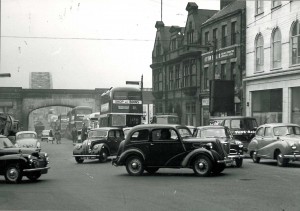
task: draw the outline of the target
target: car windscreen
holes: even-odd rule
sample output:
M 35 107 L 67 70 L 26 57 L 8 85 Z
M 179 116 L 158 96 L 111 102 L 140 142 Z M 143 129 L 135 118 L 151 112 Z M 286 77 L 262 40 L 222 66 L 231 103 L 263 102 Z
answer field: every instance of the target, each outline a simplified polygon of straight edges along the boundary
M 32 138 L 36 138 L 36 135 L 33 133 L 23 133 L 18 135 L 17 134 L 17 139 Z
M 11 141 L 7 138 L 5 137 L 1 137 L 0 140 L 0 148 L 10 148 L 14 147 L 14 146 Z
M 181 137 L 185 138 L 188 137 L 192 137 L 192 134 L 188 128 L 178 128 L 178 131 Z
M 93 131 L 89 131 L 88 136 L 89 138 L 96 137 L 107 137 L 107 135 L 108 131 L 106 130 L 91 130 Z
M 258 126 L 257 125 L 257 124 L 255 119 L 232 119 L 231 122 L 231 128 L 234 129 L 252 129 Z
M 280 126 L 278 127 L 274 127 L 273 131 L 275 136 L 279 136 L 292 135 L 300 135 L 300 127 L 296 126 Z

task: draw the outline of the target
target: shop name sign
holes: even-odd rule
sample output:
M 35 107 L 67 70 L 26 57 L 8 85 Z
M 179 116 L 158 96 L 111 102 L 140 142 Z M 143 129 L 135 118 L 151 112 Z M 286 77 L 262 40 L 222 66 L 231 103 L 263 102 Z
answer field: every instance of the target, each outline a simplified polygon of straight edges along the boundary
M 233 49 L 223 50 L 220 51 L 216 53 L 216 60 L 220 60 L 225 59 L 232 58 L 236 57 L 236 50 L 234 47 Z M 208 63 L 213 61 L 213 54 L 208 54 L 210 55 L 204 56 L 204 63 Z

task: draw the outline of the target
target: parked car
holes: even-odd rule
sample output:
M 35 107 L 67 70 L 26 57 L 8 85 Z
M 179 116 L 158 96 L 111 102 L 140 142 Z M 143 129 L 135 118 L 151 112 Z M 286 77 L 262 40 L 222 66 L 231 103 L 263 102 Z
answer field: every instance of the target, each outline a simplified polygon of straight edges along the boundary
M 6 181 L 12 183 L 17 183 L 21 181 L 23 176 L 25 176 L 33 181 L 37 180 L 42 174 L 46 174 L 49 168 L 48 163 L 49 165 L 49 159 L 47 153 L 40 151 L 34 148 L 21 148 L 15 147 L 12 143 L 6 136 L 0 135 L 0 175 L 4 175 Z
M 16 144 L 14 144 L 18 147 L 29 148 L 41 148 L 41 145 L 39 140 L 37 136 L 37 133 L 33 131 L 21 131 L 16 133 Z
M 242 167 L 244 155 L 243 153 L 244 151 L 244 147 L 241 141 L 234 139 L 232 134 L 231 133 L 231 132 L 227 127 L 223 126 L 211 125 L 213 126 L 203 126 L 197 127 L 194 131 L 193 135 L 194 137 L 203 138 L 216 138 L 220 140 L 229 158 L 233 160 L 235 162 L 233 162 L 236 167 Z
M 117 157 L 113 159 L 112 164 L 116 166 L 125 166 L 128 173 L 133 176 L 142 175 L 145 169 L 148 173 L 152 174 L 159 170 L 159 168 L 192 168 L 197 176 L 209 176 L 212 172 L 216 174 L 222 172 L 225 168 L 227 163 L 231 163 L 231 160 L 228 159 L 220 141 L 214 138 L 209 138 L 205 139 L 192 137 L 192 135 L 188 127 L 179 125 L 161 124 L 146 124 L 133 127 L 128 134 L 125 140 L 121 142 L 118 152 Z
M 50 130 L 43 130 L 41 136 L 41 141 L 43 142 L 44 141 L 48 141 L 46 142 L 51 141 L 52 141 L 49 135 L 50 135 Z
M 250 155 L 255 163 L 259 163 L 261 158 L 273 159 L 277 160 L 277 165 L 283 167 L 287 165 L 289 161 L 293 161 L 300 160 L 300 126 L 296 124 L 274 123 L 269 124 L 265 124 L 260 126 L 257 130 L 255 136 L 251 141 L 248 147 L 248 151 Z
M 255 118 L 253 117 L 239 116 L 223 116 L 221 117 L 211 117 L 209 120 L 209 125 L 220 125 L 228 127 L 232 133 L 235 139 L 240 140 L 246 148 L 253 137 L 258 126 Z
M 91 129 L 88 133 L 88 137 L 83 143 L 75 144 L 73 151 L 73 155 L 77 163 L 82 163 L 86 159 L 99 159 L 100 162 L 106 162 L 109 156 L 116 156 L 118 148 L 121 141 L 124 140 L 124 134 L 122 129 L 114 127 L 104 127 L 100 128 Z

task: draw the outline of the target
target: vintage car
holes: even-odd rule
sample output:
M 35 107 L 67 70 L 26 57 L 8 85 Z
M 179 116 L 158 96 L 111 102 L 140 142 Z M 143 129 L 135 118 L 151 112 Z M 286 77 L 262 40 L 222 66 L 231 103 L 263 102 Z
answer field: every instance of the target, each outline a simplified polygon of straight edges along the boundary
M 37 136 L 37 133 L 33 131 L 21 131 L 16 133 L 16 147 L 29 148 L 41 148 L 41 145 L 39 140 Z
M 248 147 L 248 151 L 250 155 L 255 163 L 259 163 L 261 158 L 273 159 L 277 160 L 277 165 L 283 167 L 287 165 L 289 161 L 300 160 L 300 126 L 296 124 L 274 123 L 266 124 L 260 126 L 257 130 L 254 138 L 250 142 Z
M 88 133 L 88 137 L 83 143 L 75 144 L 73 151 L 73 155 L 77 163 L 82 163 L 86 159 L 99 159 L 100 162 L 106 162 L 109 156 L 115 156 L 117 152 L 120 143 L 124 138 L 124 134 L 122 129 L 114 127 L 104 127 L 100 128 L 91 129 Z
M 223 116 L 221 117 L 211 117 L 209 120 L 209 125 L 220 125 L 228 127 L 232 133 L 235 139 L 240 140 L 246 148 L 253 137 L 258 126 L 256 120 L 254 117 L 240 116 Z
M 41 141 L 44 142 L 42 141 L 47 141 L 47 142 L 51 140 L 52 140 L 50 136 L 49 137 L 50 133 L 50 130 L 43 130 L 41 136 Z
M 203 126 L 197 127 L 194 131 L 193 135 L 194 137 L 203 138 L 216 138 L 220 140 L 223 145 L 224 148 L 228 155 L 228 157 L 234 161 L 233 164 L 237 167 L 242 167 L 244 155 L 243 153 L 244 151 L 244 147 L 241 141 L 234 139 L 232 134 L 231 133 L 231 132 L 227 127 L 223 126 L 211 125 L 213 126 Z
M 0 175 L 4 175 L 7 182 L 12 183 L 17 183 L 21 181 L 23 176 L 25 176 L 29 179 L 33 181 L 37 180 L 42 174 L 46 174 L 49 168 L 48 163 L 49 165 L 49 159 L 47 153 L 41 152 L 35 148 L 19 148 L 15 147 L 12 143 L 6 136 L 0 135 Z
M 226 166 L 226 163 L 231 163 L 219 140 L 214 138 L 210 138 L 204 139 L 192 137 L 190 130 L 185 126 L 165 124 L 146 124 L 133 127 L 128 134 L 125 140 L 121 142 L 118 152 L 117 157 L 113 159 L 112 164 L 116 166 L 125 166 L 128 173 L 133 176 L 142 175 L 145 169 L 150 174 L 155 173 L 160 168 L 192 168 L 197 176 L 209 176 L 212 172 L 218 174 L 224 170 Z

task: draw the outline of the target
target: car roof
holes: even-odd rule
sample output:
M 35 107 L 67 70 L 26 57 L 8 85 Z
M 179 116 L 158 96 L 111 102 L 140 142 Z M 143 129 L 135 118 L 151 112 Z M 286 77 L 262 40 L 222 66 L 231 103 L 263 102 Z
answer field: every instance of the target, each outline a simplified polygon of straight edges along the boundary
M 196 128 L 199 129 L 218 129 L 216 128 L 222 129 L 227 128 L 225 126 L 217 125 L 209 125 L 205 126 L 200 126 Z
M 140 125 L 135 126 L 132 128 L 136 129 L 149 128 L 153 129 L 158 128 L 172 128 L 183 127 L 187 128 L 188 127 L 184 125 L 172 124 L 142 124 Z
M 298 124 L 288 123 L 268 123 L 258 126 L 261 127 L 271 127 L 286 126 L 298 126 L 299 128 L 299 125 Z
M 220 117 L 210 117 L 210 119 L 214 120 L 217 119 L 215 120 L 221 119 L 219 120 L 228 119 L 256 119 L 254 117 L 244 116 L 224 116 Z
M 16 135 L 23 134 L 29 134 L 27 133 L 34 134 L 38 134 L 36 132 L 32 131 L 19 131 L 21 132 L 17 132 Z
M 105 130 L 109 130 L 114 129 L 123 130 L 121 128 L 115 127 L 102 127 L 98 128 L 94 128 L 89 131 Z

